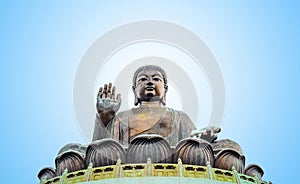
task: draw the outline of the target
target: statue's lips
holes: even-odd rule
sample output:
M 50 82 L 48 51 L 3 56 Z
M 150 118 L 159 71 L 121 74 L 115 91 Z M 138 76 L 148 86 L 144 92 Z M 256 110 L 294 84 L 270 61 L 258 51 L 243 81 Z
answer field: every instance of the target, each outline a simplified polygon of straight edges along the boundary
M 154 91 L 155 89 L 155 87 L 146 87 L 145 90 L 148 91 Z

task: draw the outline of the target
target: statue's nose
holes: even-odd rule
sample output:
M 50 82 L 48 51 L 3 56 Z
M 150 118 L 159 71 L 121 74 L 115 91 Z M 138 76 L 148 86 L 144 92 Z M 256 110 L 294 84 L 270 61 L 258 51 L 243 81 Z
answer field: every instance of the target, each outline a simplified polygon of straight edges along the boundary
M 153 85 L 152 79 L 148 79 L 147 84 L 148 85 Z

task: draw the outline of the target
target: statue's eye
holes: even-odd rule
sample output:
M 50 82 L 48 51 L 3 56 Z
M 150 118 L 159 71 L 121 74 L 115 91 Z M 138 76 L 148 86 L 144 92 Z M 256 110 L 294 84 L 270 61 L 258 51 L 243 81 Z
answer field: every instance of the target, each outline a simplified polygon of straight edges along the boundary
M 139 81 L 140 82 L 146 81 L 148 79 L 146 78 L 140 78 Z
M 159 82 L 163 81 L 159 78 L 156 77 L 152 79 L 155 81 Z

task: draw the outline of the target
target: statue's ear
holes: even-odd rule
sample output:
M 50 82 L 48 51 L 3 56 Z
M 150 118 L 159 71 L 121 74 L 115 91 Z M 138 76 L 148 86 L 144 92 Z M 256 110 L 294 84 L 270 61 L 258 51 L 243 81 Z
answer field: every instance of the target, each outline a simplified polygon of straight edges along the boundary
M 162 105 L 164 105 L 165 107 L 166 103 L 166 94 L 168 90 L 168 86 L 166 84 L 165 89 L 165 91 L 163 96 L 161 100 Z
M 136 106 L 140 103 L 137 97 L 135 89 L 135 86 L 132 86 L 132 88 L 134 95 L 134 105 Z

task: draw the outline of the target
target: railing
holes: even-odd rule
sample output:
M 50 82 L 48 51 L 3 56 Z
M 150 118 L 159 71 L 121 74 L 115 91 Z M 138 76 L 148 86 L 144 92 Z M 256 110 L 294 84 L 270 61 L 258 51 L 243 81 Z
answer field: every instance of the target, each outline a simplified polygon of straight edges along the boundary
M 235 168 L 231 171 L 213 168 L 209 165 L 205 166 L 190 165 L 182 164 L 180 159 L 178 160 L 178 164 L 169 164 L 165 163 L 159 164 L 158 163 L 152 164 L 150 159 L 148 159 L 147 163 L 141 164 L 121 164 L 121 161 L 119 160 L 116 165 L 106 166 L 93 168 L 92 164 L 89 165 L 87 169 L 68 173 L 67 168 L 62 175 L 48 180 L 43 180 L 40 184 L 71 184 L 75 183 L 91 181 L 107 179 L 118 178 L 147 177 L 154 177 L 158 176 L 163 177 L 178 177 L 201 178 L 205 179 L 241 184 L 269 184 L 265 181 L 263 181 L 256 177 L 253 177 L 238 173 Z

